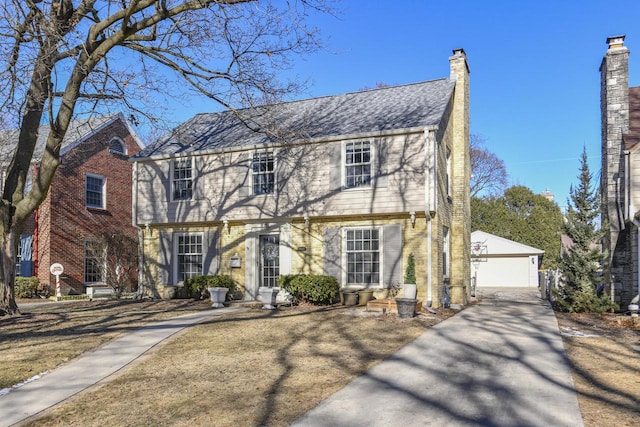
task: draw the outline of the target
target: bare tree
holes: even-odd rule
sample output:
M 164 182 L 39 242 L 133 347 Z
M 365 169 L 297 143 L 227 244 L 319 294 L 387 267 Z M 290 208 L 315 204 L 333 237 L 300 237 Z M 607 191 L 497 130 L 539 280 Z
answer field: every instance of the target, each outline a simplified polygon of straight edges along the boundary
M 137 279 L 138 247 L 137 240 L 121 232 L 105 233 L 100 238 L 88 241 L 86 251 L 90 255 L 89 262 L 86 268 L 88 268 L 99 277 L 106 285 L 112 289 L 116 298 L 120 298 L 124 291 L 134 291 Z
M 471 197 L 477 197 L 483 193 L 490 196 L 502 194 L 508 185 L 508 176 L 504 162 L 493 153 L 484 147 L 484 139 L 475 133 L 470 136 L 470 159 L 472 171 L 471 183 Z
M 299 88 L 297 82 L 279 80 L 278 72 L 288 66 L 292 55 L 308 52 L 318 47 L 317 32 L 304 22 L 311 12 L 329 12 L 326 0 L 292 0 L 275 5 L 265 1 L 233 0 L 6 0 L 0 7 L 0 117 L 10 121 L 9 125 L 19 129 L 16 148 L 6 174 L 0 206 L 0 312 L 14 314 L 18 312 L 14 296 L 15 258 L 18 240 L 23 223 L 45 198 L 58 165 L 60 148 L 71 120 L 78 115 L 107 112 L 116 105 L 135 120 L 157 120 L 165 103 L 148 94 L 180 97 L 187 90 L 200 92 L 226 108 L 232 109 L 279 100 Z M 43 157 L 33 159 L 39 125 L 47 122 L 51 127 Z M 32 184 L 26 191 L 27 173 L 33 160 L 40 162 Z M 188 82 L 177 86 L 174 81 Z

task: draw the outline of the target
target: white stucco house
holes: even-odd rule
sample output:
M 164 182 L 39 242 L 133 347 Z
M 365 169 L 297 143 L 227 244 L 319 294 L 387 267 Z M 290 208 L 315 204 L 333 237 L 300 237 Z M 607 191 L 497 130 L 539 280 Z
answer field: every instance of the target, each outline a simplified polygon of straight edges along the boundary
M 472 277 L 476 277 L 476 287 L 538 287 L 538 272 L 540 257 L 544 254 L 543 250 L 538 249 L 485 232 L 478 230 L 471 233 L 471 245 Z

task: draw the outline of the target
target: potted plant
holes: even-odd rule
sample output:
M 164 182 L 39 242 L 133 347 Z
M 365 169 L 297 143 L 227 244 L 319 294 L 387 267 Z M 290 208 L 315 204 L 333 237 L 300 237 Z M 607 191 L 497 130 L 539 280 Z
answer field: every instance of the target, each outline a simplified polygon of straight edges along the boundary
M 403 298 L 396 298 L 396 304 L 399 317 L 406 318 L 414 317 L 417 303 L 416 295 L 415 260 L 413 254 L 409 254 L 407 261 L 407 265 L 405 273 L 405 282 L 403 288 Z
M 217 275 L 213 276 L 207 276 L 207 290 L 209 293 L 212 304 L 212 308 L 224 308 L 224 301 L 231 295 L 235 292 L 236 285 L 233 279 L 228 275 Z

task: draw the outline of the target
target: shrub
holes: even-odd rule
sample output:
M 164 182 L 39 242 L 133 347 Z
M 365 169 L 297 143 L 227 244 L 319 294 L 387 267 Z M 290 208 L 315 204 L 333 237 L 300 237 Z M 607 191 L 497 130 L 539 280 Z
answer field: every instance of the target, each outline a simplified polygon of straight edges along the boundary
M 15 277 L 15 283 L 14 290 L 16 298 L 32 298 L 37 296 L 38 292 L 39 279 L 36 277 Z
M 278 284 L 283 288 L 290 293 L 296 302 L 302 301 L 320 305 L 325 305 L 332 304 L 338 295 L 339 289 L 339 285 L 337 281 L 334 277 L 322 275 L 288 275 L 278 277 Z
M 224 287 L 229 289 L 226 299 L 231 299 L 236 290 L 236 285 L 233 279 L 228 275 L 205 275 L 203 276 L 195 276 L 184 281 L 184 287 L 187 293 L 187 297 L 193 297 L 194 294 L 201 293 L 205 296 L 208 295 L 207 288 L 212 287 Z
M 405 283 L 410 284 L 416 284 L 415 267 L 415 259 L 413 254 L 412 253 L 408 255 L 407 264 L 405 275 Z

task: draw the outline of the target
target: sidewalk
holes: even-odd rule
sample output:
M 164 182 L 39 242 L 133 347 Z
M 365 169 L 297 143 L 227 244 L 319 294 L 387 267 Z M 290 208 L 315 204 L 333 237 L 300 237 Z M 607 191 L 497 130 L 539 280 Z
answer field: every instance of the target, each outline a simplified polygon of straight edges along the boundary
M 368 427 L 373 426 L 562 426 L 578 427 L 583 425 L 570 371 L 555 317 L 549 306 L 538 298 L 536 290 L 494 289 L 482 291 L 482 302 L 433 327 L 388 360 L 376 366 L 327 399 L 296 422 L 294 426 Z
M 0 397 L 0 426 L 11 426 L 43 411 L 73 396 L 116 372 L 137 359 L 149 350 L 183 329 L 221 315 L 246 310 L 243 308 L 230 308 L 208 310 L 177 317 L 144 327 L 109 342 L 105 345 L 66 364 L 37 380 L 29 383 Z

